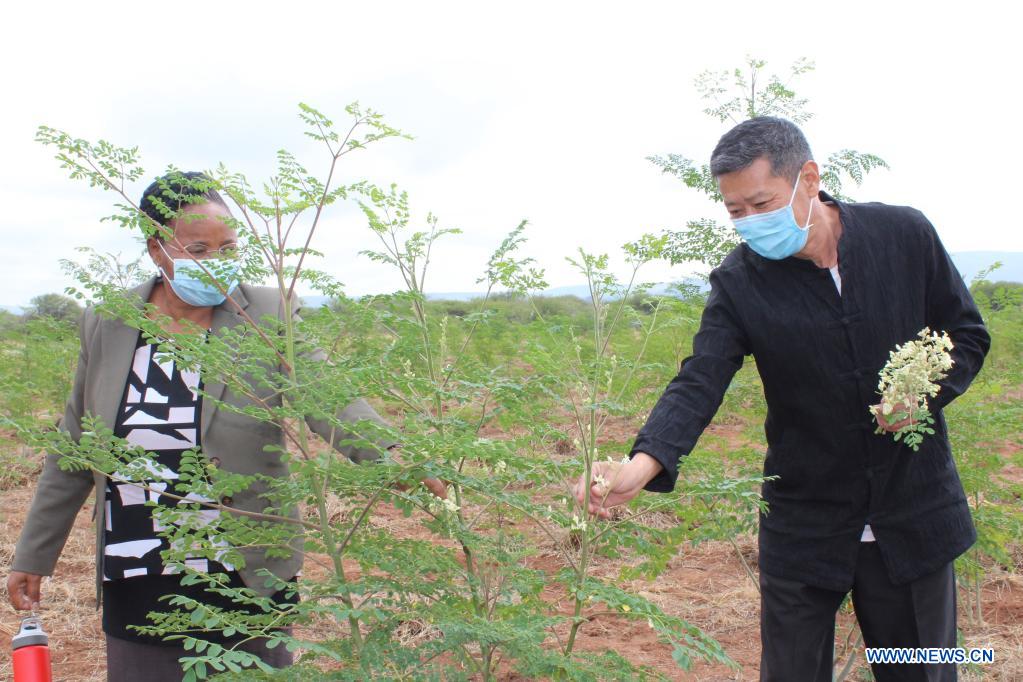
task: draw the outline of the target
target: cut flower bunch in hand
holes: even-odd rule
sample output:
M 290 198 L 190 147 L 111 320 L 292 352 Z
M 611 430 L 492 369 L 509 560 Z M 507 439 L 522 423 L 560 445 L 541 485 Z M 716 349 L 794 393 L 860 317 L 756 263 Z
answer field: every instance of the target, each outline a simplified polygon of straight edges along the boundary
M 918 333 L 918 339 L 898 345 L 881 371 L 878 389 L 881 396 L 881 402 L 868 408 L 879 425 L 876 433 L 892 432 L 896 441 L 902 441 L 916 452 L 925 434 L 933 434 L 933 418 L 928 409 L 928 398 L 936 395 L 940 388 L 937 382 L 944 378 L 954 363 L 949 351 L 953 348 L 953 344 L 946 332 L 933 332 L 926 327 Z

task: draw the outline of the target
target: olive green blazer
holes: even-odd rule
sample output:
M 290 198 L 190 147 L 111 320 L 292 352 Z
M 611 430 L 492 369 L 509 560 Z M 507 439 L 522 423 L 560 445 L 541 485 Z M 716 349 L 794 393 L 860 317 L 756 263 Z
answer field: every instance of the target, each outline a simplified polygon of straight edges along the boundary
M 58 466 L 59 455 L 48 453 L 15 553 L 11 569 L 39 575 L 51 575 L 78 513 L 91 491 L 95 491 L 96 561 L 97 607 L 101 599 L 104 547 L 105 481 L 103 475 L 89 471 L 62 471 Z M 71 394 L 58 426 L 78 440 L 84 415 L 97 415 L 113 430 L 132 360 L 139 332 L 120 321 L 99 316 L 91 309 L 84 311 L 80 326 L 81 348 Z M 288 473 L 279 451 L 265 451 L 265 446 L 284 446 L 283 432 L 279 427 L 230 410 L 218 410 L 214 399 L 201 402 L 200 427 L 202 451 L 211 463 L 228 471 L 245 475 L 284 476 Z M 266 558 L 262 549 L 241 549 L 247 565 L 238 570 L 245 584 L 264 597 L 273 592 L 257 572 L 262 568 L 285 580 L 297 574 L 304 559 L 297 549 L 287 558 Z M 240 285 L 231 297 L 254 321 L 268 315 L 283 316 L 284 309 L 277 289 Z M 266 509 L 265 484 L 258 482 L 223 503 L 246 511 L 261 512 Z M 217 334 L 247 322 L 229 300 L 213 309 L 212 332 Z M 360 398 L 346 407 L 338 417 L 343 421 L 373 420 L 385 423 L 369 404 Z M 378 449 L 356 449 L 340 443 L 352 436 L 338 429 L 333 434 L 335 448 L 357 463 L 377 457 Z M 242 406 L 251 402 L 219 383 L 204 383 L 204 393 L 231 405 Z M 328 440 L 332 432 L 327 420 L 306 419 L 312 430 Z M 157 280 L 152 279 L 133 290 L 142 306 L 147 300 Z M 295 548 L 303 547 L 296 527 Z M 391 447 L 395 442 L 379 442 L 378 448 Z M 298 518 L 299 510 L 293 509 L 290 516 Z

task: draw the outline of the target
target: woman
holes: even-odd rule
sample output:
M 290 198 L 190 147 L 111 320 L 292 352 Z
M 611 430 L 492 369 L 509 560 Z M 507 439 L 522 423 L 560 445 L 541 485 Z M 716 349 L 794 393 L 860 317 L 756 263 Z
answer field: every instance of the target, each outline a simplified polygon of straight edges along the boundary
M 147 624 L 146 613 L 168 608 L 158 598 L 169 593 L 184 594 L 206 603 L 230 606 L 225 599 L 204 591 L 202 585 L 186 586 L 163 565 L 160 554 L 169 544 L 157 534 L 149 500 L 172 507 L 178 500 L 161 494 L 156 485 L 136 486 L 87 471 L 62 471 L 57 464 L 60 455 L 47 455 L 37 490 L 16 550 L 8 583 L 8 595 L 15 609 L 30 610 L 40 601 L 40 576 L 51 575 L 78 511 L 92 488 L 96 491 L 97 599 L 103 603 L 103 628 L 106 637 L 108 680 L 181 680 L 182 672 L 177 659 L 184 654 L 180 642 L 167 642 L 139 634 L 127 626 Z M 265 446 L 283 446 L 282 429 L 231 410 L 218 410 L 214 400 L 203 400 L 203 394 L 237 406 L 249 401 L 221 384 L 203 383 L 200 372 L 176 367 L 169 357 L 157 353 L 137 329 L 86 310 L 81 323 L 81 350 L 72 392 L 60 426 L 77 440 L 81 435 L 83 415 L 99 415 L 116 436 L 155 454 L 164 480 L 174 481 L 182 452 L 199 447 L 212 466 L 247 475 L 284 476 L 288 471 L 276 450 Z M 197 328 L 211 333 L 284 312 L 277 289 L 248 286 L 237 281 L 238 238 L 226 203 L 201 173 L 175 173 L 155 181 L 144 193 L 139 207 L 165 230 L 147 239 L 148 252 L 161 274 L 134 290 L 141 302 L 151 303 L 171 334 Z M 241 550 L 246 564 L 237 568 L 212 560 L 189 560 L 190 567 L 207 572 L 226 572 L 233 584 L 285 602 L 284 593 L 265 587 L 264 569 L 283 579 L 294 579 L 303 564 L 300 551 L 285 558 L 266 558 L 261 550 Z M 308 419 L 309 426 L 356 462 L 375 458 L 380 449 L 342 447 L 339 442 L 350 435 L 333 431 L 325 420 Z M 246 490 L 220 500 L 223 506 L 260 513 L 265 505 L 258 482 Z M 290 665 L 293 657 L 282 645 L 269 650 L 262 641 L 239 645 L 276 668 Z M 360 398 L 338 415 L 342 421 L 383 420 Z M 231 298 L 200 276 L 196 261 L 214 265 Z M 444 496 L 444 484 L 433 478 L 425 482 L 436 495 Z M 395 447 L 394 442 L 381 442 L 377 448 Z M 174 196 L 177 206 L 168 206 L 168 196 Z

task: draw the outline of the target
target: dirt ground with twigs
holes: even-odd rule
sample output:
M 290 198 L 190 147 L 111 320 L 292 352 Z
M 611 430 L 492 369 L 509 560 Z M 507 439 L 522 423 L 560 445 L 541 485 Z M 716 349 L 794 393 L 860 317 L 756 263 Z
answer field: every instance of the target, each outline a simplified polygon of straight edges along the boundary
M 651 583 L 636 581 L 631 587 L 670 614 L 683 617 L 717 639 L 740 668 L 735 669 L 698 662 L 691 671 L 681 671 L 672 661 L 670 648 L 659 642 L 645 623 L 597 612 L 580 632 L 579 650 L 598 650 L 610 646 L 634 662 L 650 665 L 671 679 L 702 682 L 758 679 L 759 670 L 759 597 L 755 584 L 746 576 L 733 547 L 726 542 L 709 542 L 679 552 L 659 579 Z M 50 637 L 55 680 L 74 682 L 106 679 L 103 636 L 94 600 L 93 536 L 90 504 L 82 508 L 54 576 L 44 581 L 42 615 Z M 1023 672 L 1023 550 L 1015 554 L 1017 571 L 1010 573 L 997 566 L 989 566 L 983 586 L 984 624 L 970 624 L 961 613 L 960 624 L 967 646 L 993 646 L 997 663 L 981 668 L 962 670 L 961 679 L 1022 680 Z M 0 565 L 7 569 L 32 493 L 34 475 L 28 484 L 0 491 Z M 414 518 L 408 519 L 386 504 L 374 514 L 373 523 L 411 536 L 425 533 Z M 854 615 L 840 612 L 836 632 L 836 660 L 844 662 L 850 655 L 849 641 L 854 638 Z M 561 566 L 555 550 L 539 538 L 532 566 L 553 572 Z M 0 628 L 5 643 L 15 633 L 21 615 L 4 605 Z M 755 571 L 757 552 L 755 536 L 737 537 L 737 545 Z M 860 650 L 851 652 L 855 659 L 847 680 L 871 680 Z M 598 575 L 615 576 L 621 567 L 620 561 L 597 557 L 593 568 Z M 716 425 L 717 432 L 739 442 L 742 438 L 740 426 Z M 10 679 L 12 675 L 6 644 L 0 658 L 0 679 Z M 1003 473 L 1012 480 L 1023 481 L 1023 467 L 1008 464 Z M 409 637 L 426 637 L 431 633 L 412 629 Z M 307 563 L 306 573 L 316 573 L 317 566 Z M 566 597 L 563 608 L 567 614 L 571 604 Z M 1003 454 L 1016 454 L 1015 448 Z

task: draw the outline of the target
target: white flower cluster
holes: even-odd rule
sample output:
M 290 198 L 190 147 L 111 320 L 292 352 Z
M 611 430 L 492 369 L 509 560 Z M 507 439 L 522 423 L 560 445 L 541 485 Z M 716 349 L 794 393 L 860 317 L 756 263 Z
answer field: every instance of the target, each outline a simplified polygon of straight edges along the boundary
M 628 455 L 624 455 L 618 462 L 609 456 L 602 462 L 605 464 L 604 473 L 595 472 L 593 473 L 591 482 L 596 488 L 600 495 L 606 496 L 616 484 L 621 473 L 621 467 L 625 466 L 629 461 Z
M 927 398 L 936 395 L 939 389 L 937 382 L 944 378 L 954 363 L 949 352 L 953 347 L 952 341 L 944 331 L 940 334 L 926 327 L 918 333 L 918 339 L 897 346 L 890 354 L 889 360 L 880 373 L 878 389 L 882 397 L 882 413 L 887 416 L 901 402 L 909 411 L 927 410 Z
M 434 498 L 428 505 L 431 512 L 435 514 L 439 514 L 443 512 L 456 513 L 459 509 L 459 507 L 453 500 L 445 498 L 446 499 Z
M 936 396 L 940 389 L 938 382 L 944 378 L 955 363 L 949 353 L 954 345 L 946 332 L 934 332 L 926 327 L 918 333 L 918 338 L 895 347 L 879 375 L 878 391 L 881 396 L 881 405 L 871 407 L 870 412 L 876 418 L 880 412 L 890 424 L 910 417 L 914 421 L 895 433 L 896 440 L 904 439 L 916 451 L 924 433 L 934 433 L 928 426 L 933 420 L 928 410 L 928 398 Z

